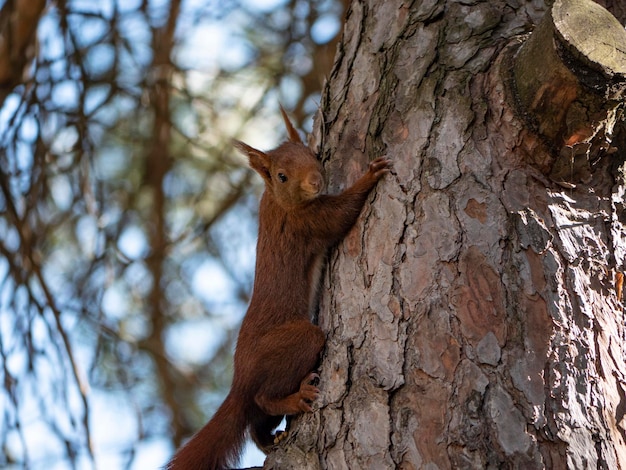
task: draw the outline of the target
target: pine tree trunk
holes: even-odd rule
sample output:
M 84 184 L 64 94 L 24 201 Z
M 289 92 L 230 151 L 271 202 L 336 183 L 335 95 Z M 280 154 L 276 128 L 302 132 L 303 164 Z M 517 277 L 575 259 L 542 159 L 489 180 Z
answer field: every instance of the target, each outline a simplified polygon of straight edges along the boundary
M 364 171 L 367 161 L 384 154 L 394 159 L 394 171 L 380 182 L 355 229 L 331 256 L 320 306 L 319 322 L 329 337 L 321 369 L 321 409 L 295 421 L 289 435 L 266 462 L 265 468 L 290 469 L 606 468 L 626 470 L 626 322 L 621 283 L 626 269 L 625 150 L 610 139 L 623 108 L 626 56 L 625 34 L 588 0 L 556 0 L 552 16 L 542 2 L 496 1 L 420 1 L 408 7 L 406 2 L 371 0 L 353 3 L 347 14 L 344 36 L 323 99 L 316 137 L 334 191 L 349 185 Z M 612 50 L 612 64 L 599 64 L 587 49 L 595 42 Z M 604 21 L 596 32 L 569 21 L 580 13 L 591 21 Z

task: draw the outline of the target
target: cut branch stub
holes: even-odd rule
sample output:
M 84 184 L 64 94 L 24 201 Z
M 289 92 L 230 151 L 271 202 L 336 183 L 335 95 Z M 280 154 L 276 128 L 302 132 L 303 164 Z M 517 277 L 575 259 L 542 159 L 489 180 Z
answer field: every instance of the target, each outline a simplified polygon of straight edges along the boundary
M 555 150 L 556 156 L 549 173 L 555 181 L 570 184 L 588 180 L 591 172 L 590 163 L 613 150 L 610 145 L 614 126 L 623 111 L 626 88 L 626 30 L 608 11 L 591 0 L 556 0 L 552 8 L 519 51 L 513 68 L 514 82 L 519 103 L 533 130 L 542 135 Z

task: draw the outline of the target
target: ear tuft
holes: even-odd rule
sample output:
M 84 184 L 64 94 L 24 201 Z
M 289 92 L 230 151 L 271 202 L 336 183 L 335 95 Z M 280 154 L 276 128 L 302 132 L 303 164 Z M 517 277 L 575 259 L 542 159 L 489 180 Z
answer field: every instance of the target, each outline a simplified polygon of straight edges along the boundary
M 289 140 L 294 143 L 303 143 L 297 131 L 292 124 L 284 108 L 280 104 L 280 110 L 288 132 Z
M 237 140 L 232 140 L 233 144 L 240 152 L 248 157 L 250 167 L 262 176 L 268 183 L 270 179 L 270 158 L 267 154 L 244 143 Z

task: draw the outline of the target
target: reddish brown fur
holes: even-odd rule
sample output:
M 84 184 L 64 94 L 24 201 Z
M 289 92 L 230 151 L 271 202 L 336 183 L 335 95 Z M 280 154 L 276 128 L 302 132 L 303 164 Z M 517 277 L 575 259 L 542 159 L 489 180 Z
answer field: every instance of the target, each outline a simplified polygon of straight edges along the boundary
M 260 202 L 257 256 L 253 294 L 239 334 L 234 360 L 234 378 L 230 394 L 211 420 L 185 446 L 180 449 L 166 468 L 170 470 L 218 470 L 234 464 L 239 456 L 247 428 L 258 446 L 265 451 L 273 442 L 273 431 L 283 416 L 312 411 L 310 404 L 320 392 L 311 382 L 317 376 L 313 372 L 326 339 L 321 329 L 310 322 L 309 314 L 318 279 L 320 261 L 330 247 L 342 239 L 354 224 L 371 189 L 388 170 L 390 163 L 386 158 L 379 158 L 370 163 L 368 172 L 351 187 L 339 195 L 320 195 L 323 183 L 321 166 L 313 154 L 302 142 L 281 108 L 290 139 L 271 152 L 261 152 L 241 142 L 234 143 L 249 159 L 250 166 L 264 178 L 266 189 Z

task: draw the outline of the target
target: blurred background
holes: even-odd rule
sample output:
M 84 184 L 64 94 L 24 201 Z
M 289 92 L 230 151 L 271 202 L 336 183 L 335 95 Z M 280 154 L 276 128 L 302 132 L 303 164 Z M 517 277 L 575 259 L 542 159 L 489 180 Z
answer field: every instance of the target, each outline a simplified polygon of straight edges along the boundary
M 232 375 L 232 355 L 239 323 L 246 309 L 254 274 L 257 204 L 263 185 L 229 144 L 233 137 L 265 150 L 285 138 L 277 104 L 282 103 L 300 127 L 310 130 L 324 80 L 330 72 L 347 0 L 0 0 L 0 377 L 2 384 L 0 403 L 0 467 L 12 469 L 159 469 L 181 443 L 206 422 L 226 395 Z M 262 464 L 262 453 L 248 450 L 243 465 Z

